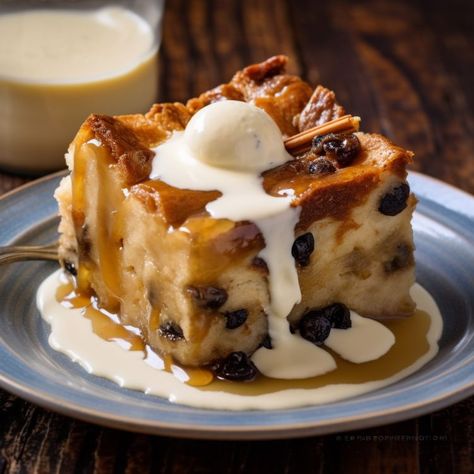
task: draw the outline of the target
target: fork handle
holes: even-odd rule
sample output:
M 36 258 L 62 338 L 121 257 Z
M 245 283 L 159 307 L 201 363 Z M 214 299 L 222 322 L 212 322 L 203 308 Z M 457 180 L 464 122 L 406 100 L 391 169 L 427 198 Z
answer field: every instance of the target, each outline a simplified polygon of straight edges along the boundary
M 57 243 L 41 246 L 0 246 L 0 265 L 19 261 L 32 260 L 58 260 L 58 247 Z

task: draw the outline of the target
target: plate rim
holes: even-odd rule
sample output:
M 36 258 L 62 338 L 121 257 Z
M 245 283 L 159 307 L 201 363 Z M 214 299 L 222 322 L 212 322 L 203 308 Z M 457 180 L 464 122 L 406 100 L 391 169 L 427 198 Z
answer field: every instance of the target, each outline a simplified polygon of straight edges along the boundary
M 155 420 L 148 422 L 144 420 L 138 422 L 135 418 L 122 415 L 118 416 L 110 416 L 103 412 L 76 404 L 68 401 L 61 403 L 64 399 L 52 396 L 46 391 L 29 392 L 28 387 L 5 378 L 0 373 L 0 387 L 21 398 L 44 408 L 69 417 L 111 428 L 146 434 L 162 435 L 182 438 L 232 440 L 257 440 L 298 438 L 308 436 L 328 434 L 344 431 L 349 431 L 388 424 L 405 420 L 441 409 L 458 402 L 474 394 L 474 380 L 441 395 L 415 403 L 401 405 L 388 411 L 383 409 L 374 412 L 348 417 L 333 418 L 321 421 L 310 421 L 303 423 L 262 425 L 258 426 L 243 426 L 189 425 L 169 423 Z
M 213 425 L 173 423 L 154 419 L 150 421 L 120 414 L 119 415 L 94 409 L 54 394 L 50 391 L 33 389 L 26 383 L 22 383 L 0 373 L 0 387 L 32 403 L 67 416 L 113 428 L 143 433 L 154 434 L 185 438 L 204 439 L 232 439 L 236 440 L 293 438 L 366 428 L 395 422 L 422 415 L 448 406 L 474 394 L 474 377 L 466 382 L 457 385 L 450 390 L 446 390 L 433 397 L 408 404 L 404 403 L 395 407 L 349 416 L 304 422 L 299 422 L 252 426 L 244 425 Z M 444 189 L 460 198 L 463 202 L 470 201 L 474 204 L 474 197 L 467 192 L 433 177 L 410 170 L 409 175 L 415 179 Z M 68 170 L 61 170 L 24 184 L 0 196 L 0 203 L 9 198 L 15 198 L 23 192 L 40 184 L 66 176 Z M 465 208 L 455 200 L 448 209 L 454 211 L 470 220 L 471 216 L 465 213 Z M 437 195 L 426 197 L 445 208 L 444 204 L 436 199 Z
M 30 188 L 59 177 L 66 176 L 69 171 L 66 167 L 65 169 L 59 170 L 55 172 L 45 175 L 22 184 L 0 195 L 0 202 L 5 200 Z

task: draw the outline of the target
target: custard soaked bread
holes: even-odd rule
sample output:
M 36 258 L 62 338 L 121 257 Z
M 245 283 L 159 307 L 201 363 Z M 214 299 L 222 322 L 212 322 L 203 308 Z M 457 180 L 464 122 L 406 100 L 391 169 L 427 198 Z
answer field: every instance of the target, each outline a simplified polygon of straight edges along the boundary
M 150 177 L 155 147 L 169 138 L 174 131 L 183 130 L 192 116 L 207 104 L 227 99 L 250 102 L 266 111 L 274 120 L 285 138 L 337 118 L 345 114 L 332 92 L 319 85 L 314 91 L 300 78 L 284 73 L 286 58 L 278 56 L 238 72 L 231 81 L 183 104 L 155 104 L 147 114 L 114 117 L 91 115 L 81 127 L 70 148 L 71 176 L 64 179 L 56 193 L 61 215 L 60 257 L 65 268 L 76 275 L 79 290 L 95 293 L 101 307 L 119 314 L 123 323 L 137 326 L 152 347 L 186 365 L 195 366 L 208 364 L 239 351 L 250 354 L 262 344 L 269 345 L 266 309 L 270 306 L 269 271 L 266 261 L 259 255 L 266 243 L 254 222 L 211 218 L 205 206 L 221 196 L 220 191 L 180 189 Z M 410 220 L 416 202 L 406 183 L 406 167 L 413 155 L 378 134 L 358 133 L 318 135 L 309 149 L 302 150 L 294 159 L 263 173 L 263 186 L 268 195 L 279 196 L 283 190 L 293 193 L 292 206 L 300 208 L 292 250 L 302 295 L 287 317 L 291 325 L 297 328 L 299 319 L 311 310 L 340 302 L 364 316 L 387 318 L 410 316 L 415 308 L 408 291 L 414 282 L 413 238 Z

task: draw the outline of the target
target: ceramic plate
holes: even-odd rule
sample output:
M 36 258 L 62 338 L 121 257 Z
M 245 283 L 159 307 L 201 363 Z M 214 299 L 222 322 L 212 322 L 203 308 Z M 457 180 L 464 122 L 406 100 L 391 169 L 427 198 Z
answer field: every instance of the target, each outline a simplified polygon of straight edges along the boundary
M 255 439 L 293 437 L 334 432 L 384 424 L 412 417 L 442 408 L 474 393 L 474 198 L 454 188 L 420 174 L 412 173 L 409 181 L 420 201 L 413 221 L 416 241 L 417 279 L 437 300 L 444 318 L 444 330 L 438 355 L 418 372 L 399 382 L 374 392 L 335 403 L 287 410 L 238 412 L 190 408 L 119 387 L 110 381 L 90 375 L 63 355 L 51 349 L 47 342 L 49 328 L 41 318 L 35 306 L 35 293 L 39 283 L 58 266 L 53 263 L 40 262 L 18 263 L 0 267 L 0 386 L 25 399 L 63 414 L 109 426 L 142 432 L 185 437 L 227 439 Z M 15 243 L 30 244 L 48 243 L 56 238 L 57 210 L 52 196 L 61 176 L 57 174 L 32 183 L 0 199 L 0 245 Z

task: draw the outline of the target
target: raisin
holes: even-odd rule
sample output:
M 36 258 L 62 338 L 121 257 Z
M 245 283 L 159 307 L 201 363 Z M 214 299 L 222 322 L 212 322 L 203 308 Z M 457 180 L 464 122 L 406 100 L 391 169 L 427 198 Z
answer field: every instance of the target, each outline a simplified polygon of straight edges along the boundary
M 251 381 L 257 376 L 257 369 L 253 363 L 244 352 L 232 352 L 224 359 L 219 360 L 213 367 L 214 373 L 218 378 L 236 381 Z
M 247 319 L 248 315 L 248 311 L 245 309 L 241 309 L 234 311 L 225 313 L 226 321 L 226 329 L 235 329 L 239 327 L 244 324 Z
M 404 210 L 407 206 L 407 200 L 410 194 L 410 186 L 406 183 L 402 183 L 394 187 L 393 187 L 391 191 L 387 193 L 381 198 L 378 209 L 382 214 L 389 216 L 394 216 L 398 214 Z
M 350 310 L 344 304 L 340 303 L 335 303 L 319 310 L 325 317 L 329 319 L 335 329 L 349 329 L 352 325 L 350 315 Z
M 88 258 L 90 255 L 92 247 L 92 244 L 90 236 L 89 228 L 87 224 L 84 224 L 81 228 L 79 232 L 77 237 L 78 245 L 78 253 L 80 257 L 84 258 Z
M 300 321 L 299 326 L 301 336 L 317 345 L 321 345 L 326 340 L 330 333 L 331 328 L 333 327 L 337 329 L 347 329 L 352 326 L 349 309 L 343 303 L 335 303 L 320 309 L 312 310 L 304 315 L 303 316 Z
M 398 245 L 396 249 L 395 254 L 391 260 L 384 263 L 384 269 L 386 273 L 391 273 L 404 268 L 414 263 L 413 250 L 411 246 L 407 244 L 403 243 Z
M 166 322 L 159 327 L 159 335 L 173 342 L 184 339 L 184 335 L 182 330 L 180 326 L 173 322 Z
M 334 303 L 322 308 L 314 309 L 307 313 L 307 315 L 311 315 L 311 317 L 323 317 L 327 319 L 331 322 L 332 326 L 338 329 L 349 329 L 352 325 L 350 317 L 350 311 L 348 307 L 341 303 Z
M 252 259 L 251 266 L 265 274 L 268 274 L 269 272 L 268 266 L 263 258 L 257 256 Z
M 269 334 L 267 334 L 262 341 L 261 346 L 266 348 L 267 349 L 273 349 L 271 338 Z
M 308 167 L 308 172 L 311 174 L 322 175 L 331 174 L 335 172 L 336 168 L 331 161 L 323 157 L 319 157 L 311 162 Z
M 329 335 L 332 327 L 331 321 L 320 313 L 320 311 L 311 311 L 303 316 L 300 322 L 300 333 L 303 338 L 317 345 L 322 345 Z
M 67 260 L 66 259 L 63 263 L 64 267 L 65 270 L 73 276 L 77 276 L 77 270 L 74 264 L 74 263 L 71 262 Z
M 319 155 L 325 155 L 329 158 L 333 159 L 342 167 L 350 165 L 359 153 L 361 148 L 360 143 L 356 135 L 349 133 L 350 134 L 341 133 L 337 134 L 331 133 L 330 134 L 314 137 L 312 145 L 312 151 Z
M 314 250 L 315 243 L 312 233 L 308 232 L 298 237 L 294 242 L 291 251 L 292 255 L 297 263 L 301 266 L 307 266 L 310 261 L 310 256 Z
M 217 309 L 223 305 L 227 301 L 228 295 L 225 289 L 209 286 L 206 287 L 202 286 L 189 286 L 186 291 L 188 292 L 199 307 L 210 309 Z

